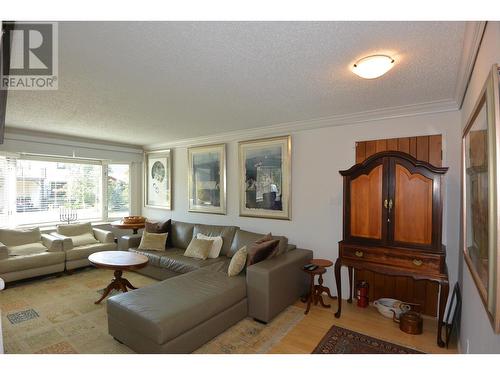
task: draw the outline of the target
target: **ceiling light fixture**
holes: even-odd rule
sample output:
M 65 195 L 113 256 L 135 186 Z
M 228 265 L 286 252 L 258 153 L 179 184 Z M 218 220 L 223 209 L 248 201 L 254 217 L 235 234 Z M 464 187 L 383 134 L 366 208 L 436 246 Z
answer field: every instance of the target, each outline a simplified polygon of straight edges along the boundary
M 389 71 L 394 65 L 394 60 L 390 56 L 384 55 L 371 55 L 363 58 L 359 60 L 353 65 L 352 70 L 355 74 L 363 78 L 368 79 L 372 79 L 377 78 L 383 75 Z

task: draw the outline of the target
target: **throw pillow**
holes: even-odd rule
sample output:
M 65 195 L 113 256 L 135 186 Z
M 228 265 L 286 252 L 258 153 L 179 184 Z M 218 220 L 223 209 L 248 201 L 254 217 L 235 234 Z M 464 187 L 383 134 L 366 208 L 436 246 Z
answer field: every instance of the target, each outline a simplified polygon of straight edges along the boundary
M 171 219 L 162 222 L 158 221 L 153 222 L 151 221 L 146 221 L 144 230 L 148 232 L 149 233 L 171 233 Z M 167 235 L 167 240 L 166 247 L 172 247 L 171 239 L 171 235 L 169 235 L 168 237 Z
M 146 231 L 143 231 L 141 241 L 138 249 L 145 250 L 164 251 L 167 239 L 168 233 L 150 233 Z
M 265 241 L 257 241 L 253 244 L 252 244 L 248 250 L 248 259 L 247 266 L 257 263 L 271 257 L 274 252 L 277 251 L 279 240 L 271 240 Z
M 221 236 L 212 237 L 204 235 L 205 234 L 199 233 L 197 235 L 198 240 L 199 239 L 208 240 L 212 240 L 213 242 L 211 249 L 209 253 L 208 258 L 218 258 L 222 248 L 223 244 L 223 240 Z
M 208 240 L 193 238 L 185 251 L 184 256 L 189 257 L 206 260 L 210 252 L 213 242 L 212 240 Z
M 92 233 L 92 226 L 90 222 L 86 222 L 88 223 L 72 224 L 61 224 L 57 226 L 57 233 L 66 236 L 70 237 L 80 235 L 86 233 Z
M 93 233 L 84 233 L 84 234 L 72 236 L 70 237 L 72 240 L 74 248 L 75 247 L 81 246 L 98 243 L 99 241 L 94 237 Z
M 237 275 L 244 269 L 247 259 L 247 250 L 246 246 L 244 246 L 236 252 L 231 259 L 228 269 L 228 276 L 232 277 Z

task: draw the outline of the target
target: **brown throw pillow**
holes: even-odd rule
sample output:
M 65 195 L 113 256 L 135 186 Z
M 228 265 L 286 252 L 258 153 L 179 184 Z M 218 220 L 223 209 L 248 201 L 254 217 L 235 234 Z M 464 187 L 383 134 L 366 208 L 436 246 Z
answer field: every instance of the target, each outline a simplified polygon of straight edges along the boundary
M 268 258 L 278 249 L 279 240 L 266 240 L 260 239 L 250 246 L 248 250 L 248 255 L 247 266 L 255 264 Z
M 158 221 L 146 221 L 144 230 L 149 233 L 170 233 L 167 237 L 166 248 L 172 247 L 171 238 L 171 219 L 162 222 Z

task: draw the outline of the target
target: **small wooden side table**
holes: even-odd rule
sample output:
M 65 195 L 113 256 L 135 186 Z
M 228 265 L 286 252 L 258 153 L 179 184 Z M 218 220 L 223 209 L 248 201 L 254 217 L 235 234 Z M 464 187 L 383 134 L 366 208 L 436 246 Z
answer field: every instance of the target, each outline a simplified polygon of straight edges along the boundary
M 336 297 L 332 297 L 328 288 L 323 285 L 323 274 L 327 272 L 325 267 L 318 266 L 318 268 L 311 270 L 304 270 L 310 277 L 310 288 L 309 293 L 305 297 L 300 300 L 303 302 L 307 302 L 307 306 L 304 314 L 307 314 L 309 312 L 312 302 L 315 306 L 319 302 L 322 306 L 330 309 L 331 305 L 325 303 L 323 299 L 323 292 L 327 292 L 327 294 L 330 298 L 334 299 Z M 318 275 L 318 284 L 315 284 L 315 276 Z
M 144 228 L 145 226 L 145 222 L 141 223 L 130 223 L 132 224 L 123 223 L 123 221 L 116 221 L 111 223 L 111 226 L 115 228 L 122 229 L 131 229 L 133 230 L 133 234 L 138 234 L 138 230 Z
M 325 259 L 313 259 L 309 262 L 319 267 L 328 268 L 333 266 L 333 262 L 329 260 Z M 337 298 L 332 296 L 329 288 L 321 285 L 321 293 L 324 292 L 328 295 L 328 297 L 332 299 L 336 299 Z

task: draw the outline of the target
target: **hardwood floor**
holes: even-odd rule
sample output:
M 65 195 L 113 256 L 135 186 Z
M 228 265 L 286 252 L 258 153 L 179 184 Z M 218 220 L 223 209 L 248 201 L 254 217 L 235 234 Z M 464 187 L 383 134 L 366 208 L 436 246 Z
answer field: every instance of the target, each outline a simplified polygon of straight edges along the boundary
M 271 349 L 270 353 L 281 354 L 302 354 L 311 353 L 333 324 L 374 337 L 427 353 L 440 354 L 457 354 L 456 343 L 451 343 L 449 349 L 438 347 L 436 343 L 437 320 L 433 318 L 424 316 L 423 335 L 409 335 L 399 330 L 399 326 L 391 320 L 381 316 L 374 307 L 362 308 L 357 307 L 355 303 L 350 304 L 344 301 L 342 308 L 342 315 L 340 319 L 334 317 L 337 307 L 336 300 L 330 300 L 326 298 L 331 305 L 330 309 L 317 306 L 312 306 L 310 311 L 299 324 L 294 327 L 280 342 Z M 299 301 L 295 305 L 305 308 L 303 303 Z

